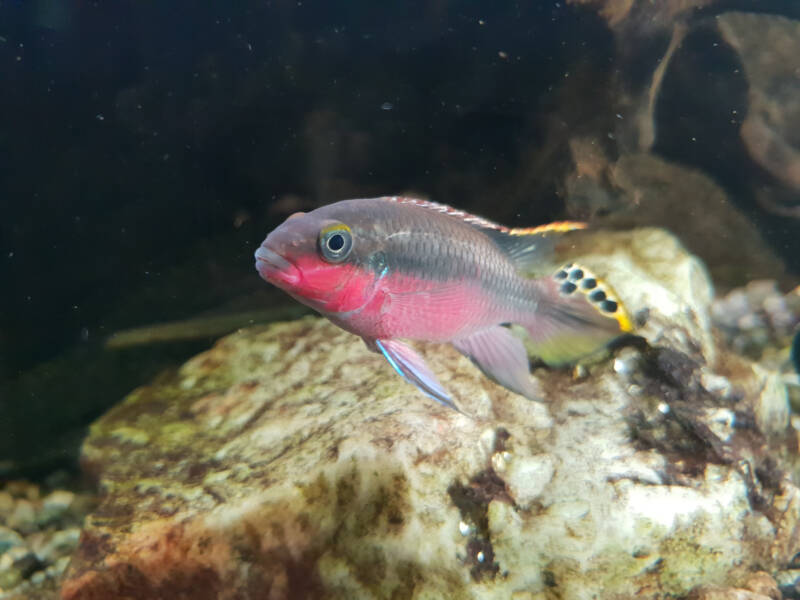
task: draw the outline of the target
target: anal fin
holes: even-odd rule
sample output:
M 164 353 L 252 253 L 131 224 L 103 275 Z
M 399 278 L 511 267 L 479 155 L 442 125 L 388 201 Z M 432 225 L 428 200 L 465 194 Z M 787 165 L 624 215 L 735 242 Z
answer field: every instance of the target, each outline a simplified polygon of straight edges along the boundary
M 470 358 L 487 376 L 514 392 L 533 400 L 538 397 L 536 387 L 531 379 L 527 353 L 523 343 L 506 328 L 498 325 L 478 332 L 468 337 L 455 340 L 452 343 L 460 352 Z

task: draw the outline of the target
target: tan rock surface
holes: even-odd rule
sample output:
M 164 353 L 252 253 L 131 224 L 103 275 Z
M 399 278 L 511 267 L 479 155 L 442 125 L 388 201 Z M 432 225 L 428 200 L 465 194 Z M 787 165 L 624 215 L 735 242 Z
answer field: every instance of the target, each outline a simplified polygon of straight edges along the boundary
M 544 401 L 532 402 L 496 386 L 449 346 L 418 345 L 443 382 L 470 417 L 437 405 L 403 382 L 379 356 L 370 353 L 358 339 L 316 318 L 239 331 L 183 366 L 178 373 L 137 390 L 93 426 L 83 450 L 85 468 L 96 476 L 105 499 L 88 521 L 62 588 L 63 600 L 193 598 L 521 598 L 660 597 L 686 594 L 698 585 L 730 585 L 758 569 L 782 569 L 800 548 L 796 478 L 796 432 L 789 428 L 785 393 L 772 376 L 714 348 L 707 320 L 711 288 L 701 264 L 662 230 L 599 235 L 575 242 L 586 263 L 609 280 L 634 314 L 650 313 L 641 331 L 654 348 L 635 344 L 618 350 L 615 357 L 584 368 L 586 375 L 536 369 Z

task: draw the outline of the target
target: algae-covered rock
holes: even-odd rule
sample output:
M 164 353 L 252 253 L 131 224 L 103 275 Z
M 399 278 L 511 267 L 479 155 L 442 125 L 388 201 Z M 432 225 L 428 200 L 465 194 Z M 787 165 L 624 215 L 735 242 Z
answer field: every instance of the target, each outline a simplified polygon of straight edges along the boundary
M 82 449 L 85 468 L 96 477 L 104 497 L 99 509 L 90 516 L 62 588 L 63 599 L 258 598 L 659 598 L 685 595 L 698 586 L 742 586 L 757 571 L 784 571 L 800 547 L 800 495 L 796 486 L 797 434 L 789 424 L 785 391 L 773 375 L 715 346 L 709 323 L 710 283 L 701 264 L 664 231 L 653 230 L 577 237 L 571 252 L 612 285 L 641 323 L 643 339 L 623 343 L 611 357 L 575 371 L 535 369 L 543 400 L 535 403 L 493 384 L 450 346 L 417 345 L 467 415 L 439 406 L 405 383 L 359 340 L 318 317 L 242 330 L 185 364 L 175 376 L 138 389 L 94 425 Z

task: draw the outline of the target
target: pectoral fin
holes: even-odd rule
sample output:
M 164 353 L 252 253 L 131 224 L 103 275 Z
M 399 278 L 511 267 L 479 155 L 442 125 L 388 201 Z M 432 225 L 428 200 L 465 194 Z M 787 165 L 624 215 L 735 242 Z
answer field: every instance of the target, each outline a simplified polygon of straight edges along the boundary
M 450 396 L 427 365 L 424 360 L 415 350 L 399 341 L 388 339 L 374 341 L 374 345 L 385 357 L 394 369 L 407 381 L 413 384 L 424 393 L 438 402 L 461 412 L 453 402 Z
M 474 334 L 466 338 L 459 339 L 452 342 L 457 349 L 471 359 L 486 375 L 505 387 L 530 399 L 536 399 L 538 396 L 536 388 L 530 376 L 528 356 L 523 343 L 506 328 L 501 326 L 494 326 Z

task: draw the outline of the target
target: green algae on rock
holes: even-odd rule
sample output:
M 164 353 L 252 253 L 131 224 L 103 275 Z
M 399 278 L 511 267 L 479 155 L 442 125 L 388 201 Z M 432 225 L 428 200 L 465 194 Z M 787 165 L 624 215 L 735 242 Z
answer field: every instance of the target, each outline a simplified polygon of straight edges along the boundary
M 585 366 L 581 376 L 566 370 L 535 369 L 543 402 L 532 402 L 488 381 L 468 360 L 448 346 L 419 344 L 422 353 L 470 417 L 439 406 L 402 381 L 355 337 L 316 317 L 242 330 L 185 364 L 175 376 L 140 388 L 93 425 L 83 448 L 83 466 L 97 478 L 104 500 L 88 521 L 61 590 L 63 600 L 106 598 L 303 598 L 560 598 L 681 596 L 700 585 L 738 585 L 758 570 L 784 570 L 800 548 L 800 494 L 796 488 L 798 435 L 789 423 L 786 393 L 777 376 L 716 346 L 708 315 L 712 292 L 704 267 L 666 232 L 652 229 L 621 233 L 596 233 L 576 241 L 572 251 L 615 288 L 640 318 L 642 341 L 617 349 L 614 358 Z

